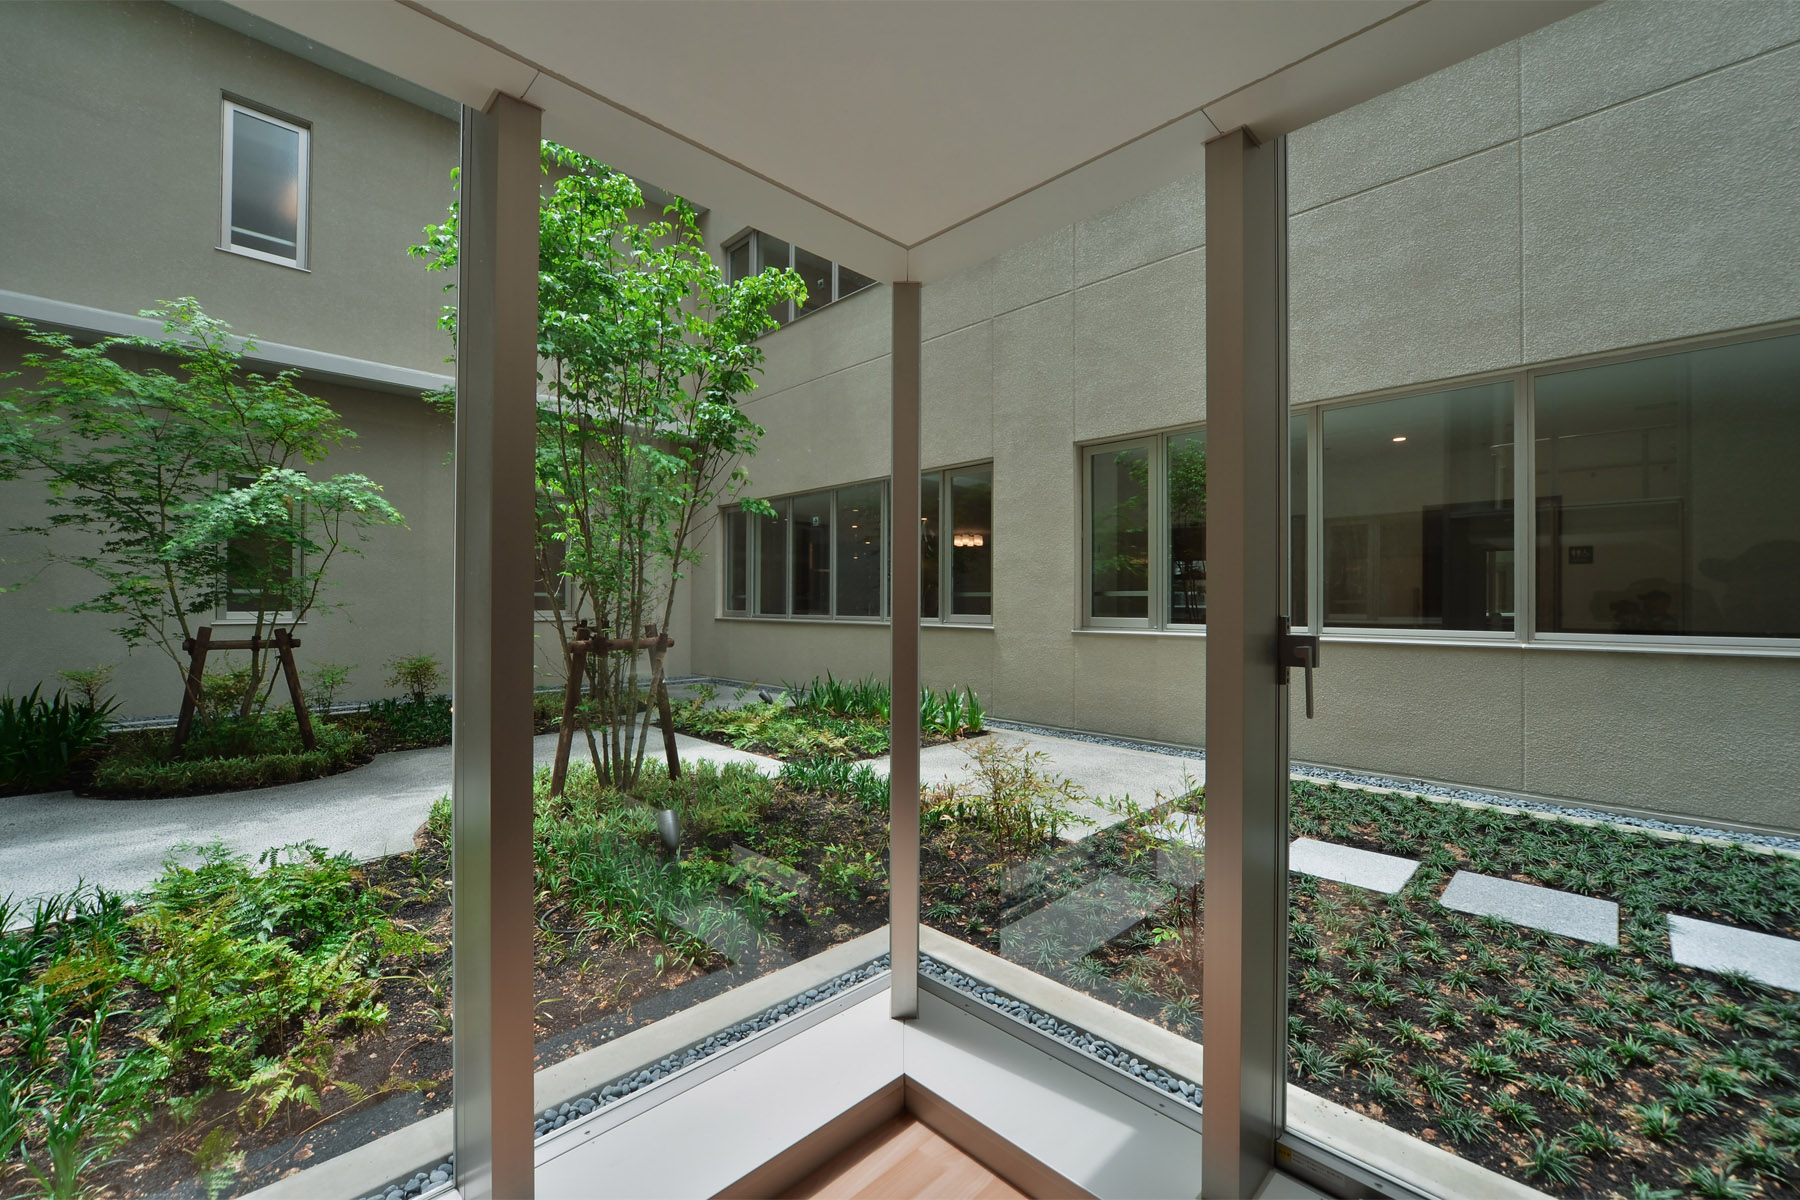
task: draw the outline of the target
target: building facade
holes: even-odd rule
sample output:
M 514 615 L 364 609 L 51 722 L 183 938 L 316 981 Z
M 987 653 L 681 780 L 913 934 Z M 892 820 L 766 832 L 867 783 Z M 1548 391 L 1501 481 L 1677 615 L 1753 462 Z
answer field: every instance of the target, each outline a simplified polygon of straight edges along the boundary
M 1610 2 L 1293 134 L 1289 165 L 1294 614 L 1324 635 L 1315 720 L 1293 713 L 1295 759 L 1743 827 L 1793 830 L 1800 772 L 1800 494 L 1787 463 L 1800 448 L 1800 225 L 1786 201 L 1800 185 L 1800 9 L 1782 3 L 1700 7 Z M 991 712 L 1021 721 L 1182 744 L 1199 742 L 1204 723 L 1204 181 L 1195 176 L 924 288 L 923 420 L 927 599 L 923 651 L 928 682 L 974 686 Z M 768 335 L 769 368 L 749 410 L 769 434 L 751 469 L 755 495 L 782 501 L 782 522 L 722 517 L 692 591 L 693 669 L 744 681 L 885 672 L 888 649 L 858 538 L 889 461 L 887 307 L 882 288 L 843 298 Z M 722 249 L 745 236 L 727 212 L 710 213 Z
M 1294 712 L 1296 759 L 1675 817 L 1793 831 L 1800 758 L 1800 485 L 1785 464 L 1800 447 L 1800 226 L 1788 201 L 1800 184 L 1800 8 L 1777 1 L 1710 9 L 1612 1 L 1296 133 L 1289 147 L 1294 614 L 1325 637 L 1314 720 Z M 357 664 L 347 695 L 380 695 L 386 658 L 450 650 L 450 422 L 418 399 L 447 378 L 440 284 L 404 252 L 453 197 L 454 113 L 348 65 L 340 71 L 174 6 L 12 4 L 0 16 L 8 159 L 35 165 L 0 177 L 0 310 L 91 334 L 145 331 L 133 313 L 190 294 L 332 402 L 359 437 L 319 466 L 370 474 L 409 520 L 337 567 L 331 603 L 304 628 L 304 660 Z M 1204 730 L 1205 596 L 1204 187 L 1195 175 L 923 288 L 925 674 L 931 684 L 972 686 L 994 715 L 1190 746 Z M 815 298 L 764 339 L 768 366 L 748 410 L 767 431 L 748 493 L 779 504 L 774 522 L 721 510 L 686 589 L 671 669 L 749 682 L 887 672 L 890 290 L 714 208 L 704 229 L 728 272 L 792 263 Z M 147 652 L 124 659 L 103 618 L 62 613 L 89 585 L 64 567 L 1 599 L 0 679 L 17 692 L 68 668 L 122 661 L 116 684 L 130 716 L 170 712 L 173 673 Z M 254 215 L 272 173 L 303 201 L 292 214 Z M 9 519 L 40 501 L 34 483 L 0 484 Z M 0 551 L 15 571 L 41 546 L 9 534 Z M 24 343 L 0 332 L 0 368 L 15 365 Z M 229 219 L 239 184 L 249 218 Z

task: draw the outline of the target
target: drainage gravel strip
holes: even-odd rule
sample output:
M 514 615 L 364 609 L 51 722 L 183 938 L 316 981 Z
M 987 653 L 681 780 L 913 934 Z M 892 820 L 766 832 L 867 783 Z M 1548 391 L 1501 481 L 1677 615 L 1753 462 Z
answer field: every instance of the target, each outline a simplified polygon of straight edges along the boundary
M 1164 1092 L 1198 1110 L 1201 1106 L 1201 1089 L 1196 1083 L 1175 1076 L 1140 1059 L 1107 1040 L 1089 1034 L 990 986 L 960 972 L 923 953 L 920 957 L 920 971 L 928 977 L 974 999 L 990 1009 L 1057 1039 L 1079 1052 Z
M 877 959 L 809 989 L 742 1022 L 729 1026 L 686 1048 L 536 1115 L 533 1134 L 538 1140 L 569 1123 L 639 1091 L 890 969 L 888 954 Z M 362 1200 L 405 1200 L 449 1182 L 454 1178 L 454 1154 L 440 1163 L 369 1194 Z
M 1461 788 L 1324 767 L 1297 765 L 1292 773 L 1305 778 L 1393 790 L 1650 830 L 1769 847 L 1800 854 L 1800 839 L 1678 823 L 1625 814 L 1555 804 Z M 987 718 L 986 724 L 992 728 L 1143 751 L 1174 757 L 1205 760 L 1205 750 L 1173 746 Z

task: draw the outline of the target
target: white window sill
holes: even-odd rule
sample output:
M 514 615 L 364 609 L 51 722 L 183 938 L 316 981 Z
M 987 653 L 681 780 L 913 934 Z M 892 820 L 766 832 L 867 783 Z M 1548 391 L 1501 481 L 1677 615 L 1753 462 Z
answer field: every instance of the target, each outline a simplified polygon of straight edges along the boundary
M 219 251 L 236 257 L 243 258 L 304 273 L 311 273 L 310 268 L 294 262 L 244 248 L 226 245 L 215 247 Z

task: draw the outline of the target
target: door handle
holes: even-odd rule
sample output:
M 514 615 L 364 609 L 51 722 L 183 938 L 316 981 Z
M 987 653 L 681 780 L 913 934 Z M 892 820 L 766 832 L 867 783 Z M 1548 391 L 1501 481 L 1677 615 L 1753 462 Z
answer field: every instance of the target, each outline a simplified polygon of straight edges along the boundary
M 1277 678 L 1282 687 L 1290 683 L 1290 669 L 1299 668 L 1304 670 L 1305 707 L 1307 719 L 1314 719 L 1313 669 L 1318 665 L 1320 644 L 1318 636 L 1293 633 L 1290 618 L 1284 616 L 1279 619 L 1277 639 Z

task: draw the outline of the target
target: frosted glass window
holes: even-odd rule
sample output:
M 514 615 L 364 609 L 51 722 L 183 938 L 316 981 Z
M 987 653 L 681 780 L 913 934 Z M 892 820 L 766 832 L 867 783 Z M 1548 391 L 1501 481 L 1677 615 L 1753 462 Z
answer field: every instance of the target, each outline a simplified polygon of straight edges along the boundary
M 308 132 L 299 127 L 226 102 L 226 195 L 225 246 L 294 265 L 303 265 L 306 212 Z

